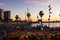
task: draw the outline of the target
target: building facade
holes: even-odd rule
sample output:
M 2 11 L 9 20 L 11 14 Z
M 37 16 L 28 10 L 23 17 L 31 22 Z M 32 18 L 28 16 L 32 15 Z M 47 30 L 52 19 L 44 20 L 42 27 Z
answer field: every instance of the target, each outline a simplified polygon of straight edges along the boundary
M 4 20 L 5 22 L 10 21 L 11 17 L 11 11 L 5 11 L 4 14 Z
M 4 10 L 2 9 L 0 9 L 0 21 L 4 20 Z

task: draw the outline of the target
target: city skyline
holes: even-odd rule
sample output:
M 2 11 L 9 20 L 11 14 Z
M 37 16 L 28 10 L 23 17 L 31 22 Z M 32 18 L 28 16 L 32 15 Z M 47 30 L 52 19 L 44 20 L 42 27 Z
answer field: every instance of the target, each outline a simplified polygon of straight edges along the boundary
M 24 20 L 25 18 L 25 11 L 27 14 L 27 8 L 29 8 L 29 12 L 31 15 L 31 19 L 34 21 L 38 20 L 37 19 L 37 15 L 38 15 L 40 19 L 39 12 L 40 11 L 42 10 L 44 12 L 43 21 L 47 21 L 48 19 L 49 14 L 48 16 L 49 13 L 48 8 L 49 10 L 48 5 L 52 4 L 51 5 L 52 9 L 51 12 L 52 10 L 51 19 L 52 21 L 55 20 L 53 21 L 60 20 L 59 13 L 60 13 L 60 9 L 59 6 L 60 8 L 59 4 L 59 0 L 0 0 L 0 8 L 6 10 L 10 10 L 11 12 L 12 17 L 11 18 L 15 20 L 15 15 L 17 15 L 18 14 L 21 19 Z

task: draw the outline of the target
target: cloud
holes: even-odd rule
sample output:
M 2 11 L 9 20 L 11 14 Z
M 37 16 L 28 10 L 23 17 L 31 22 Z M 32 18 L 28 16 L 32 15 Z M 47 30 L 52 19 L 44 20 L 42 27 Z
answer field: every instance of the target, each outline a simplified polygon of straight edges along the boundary
M 0 6 L 4 6 L 5 4 L 1 2 L 0 1 Z
M 53 3 L 53 0 L 25 0 L 26 3 L 28 3 L 36 5 L 48 5 Z

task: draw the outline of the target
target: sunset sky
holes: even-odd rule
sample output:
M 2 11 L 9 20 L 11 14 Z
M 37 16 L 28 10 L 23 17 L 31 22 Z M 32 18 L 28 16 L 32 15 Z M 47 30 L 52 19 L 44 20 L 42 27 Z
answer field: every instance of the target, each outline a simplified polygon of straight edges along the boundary
M 0 0 L 0 8 L 6 10 L 4 11 L 10 10 L 11 12 L 11 18 L 15 19 L 15 15 L 17 15 L 18 13 L 19 17 L 21 17 L 22 20 L 26 19 L 25 18 L 25 13 L 27 10 L 28 7 L 29 9 L 30 14 L 31 12 L 31 19 L 34 21 L 38 20 L 37 19 L 37 14 L 39 16 L 39 11 L 43 10 L 42 11 L 44 12 L 43 21 L 47 21 L 48 19 L 48 15 L 49 13 L 48 8 L 49 10 L 48 5 L 52 4 L 51 5 L 52 9 L 51 11 L 52 11 L 51 17 L 51 21 L 53 21 L 60 20 L 59 13 L 60 15 L 60 0 Z M 39 18 L 40 18 L 41 17 L 39 17 Z

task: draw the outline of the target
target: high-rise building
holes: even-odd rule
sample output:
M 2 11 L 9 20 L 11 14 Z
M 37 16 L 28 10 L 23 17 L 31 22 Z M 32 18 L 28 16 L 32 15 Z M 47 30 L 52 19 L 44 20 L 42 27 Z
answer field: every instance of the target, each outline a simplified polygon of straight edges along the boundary
M 4 21 L 7 21 L 5 22 L 10 21 L 11 17 L 11 11 L 5 11 L 4 14 Z
M 0 9 L 0 21 L 4 20 L 4 10 L 2 9 Z

